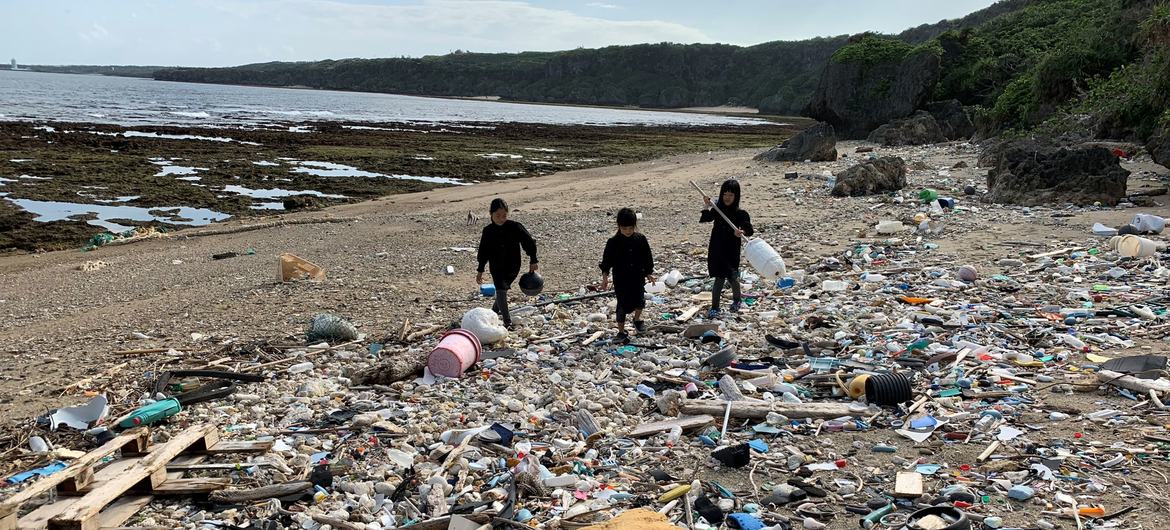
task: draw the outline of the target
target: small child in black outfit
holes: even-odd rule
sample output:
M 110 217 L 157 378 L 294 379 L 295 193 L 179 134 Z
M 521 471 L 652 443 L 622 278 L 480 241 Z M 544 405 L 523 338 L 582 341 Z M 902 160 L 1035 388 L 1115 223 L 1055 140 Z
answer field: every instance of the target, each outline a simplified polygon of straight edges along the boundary
M 607 241 L 600 266 L 603 275 L 601 289 L 608 290 L 610 271 L 613 271 L 614 288 L 617 299 L 616 320 L 619 331 L 617 338 L 621 340 L 629 339 L 625 324 L 627 314 L 633 313 L 634 327 L 639 332 L 644 331 L 644 323 L 641 319 L 641 314 L 645 304 L 644 293 L 645 283 L 651 283 L 655 281 L 652 275 L 654 265 L 650 246 L 645 236 L 637 232 L 637 217 L 634 211 L 629 208 L 622 208 L 617 214 L 618 232 Z
M 521 268 L 521 248 L 529 257 L 529 272 L 536 272 L 538 268 L 537 250 L 535 240 L 521 223 L 508 219 L 509 205 L 501 198 L 494 198 L 490 204 L 491 223 L 484 227 L 477 253 L 478 265 L 476 279 L 477 285 L 482 284 L 485 268 L 489 268 L 496 291 L 495 300 L 492 310 L 501 316 L 505 326 L 510 330 L 513 326 L 508 305 L 508 291 L 518 275 Z

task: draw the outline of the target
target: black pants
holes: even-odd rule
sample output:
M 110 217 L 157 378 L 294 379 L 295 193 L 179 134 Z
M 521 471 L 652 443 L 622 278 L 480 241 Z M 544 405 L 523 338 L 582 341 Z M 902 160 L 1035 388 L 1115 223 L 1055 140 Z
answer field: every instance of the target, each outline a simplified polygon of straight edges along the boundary
M 495 301 L 491 309 L 495 312 L 500 315 L 505 325 L 511 325 L 511 320 L 507 297 L 508 289 L 501 289 L 497 286 L 495 297 Z
M 720 307 L 721 296 L 725 281 L 729 281 L 732 289 L 733 297 L 734 302 L 741 302 L 741 287 L 738 279 L 739 271 L 735 270 L 732 276 L 727 278 L 721 277 L 715 277 L 712 292 L 712 309 L 718 310 Z

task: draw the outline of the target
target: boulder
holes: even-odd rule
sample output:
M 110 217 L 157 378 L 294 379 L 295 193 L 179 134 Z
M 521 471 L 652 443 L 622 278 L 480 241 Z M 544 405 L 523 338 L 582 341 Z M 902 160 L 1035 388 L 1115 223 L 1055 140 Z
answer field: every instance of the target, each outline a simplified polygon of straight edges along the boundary
M 904 159 L 897 157 L 883 157 L 858 164 L 837 175 L 837 182 L 831 193 L 837 197 L 873 195 L 890 192 L 902 189 L 906 184 L 906 175 L 907 169 Z
M 960 102 L 952 99 L 952 100 L 932 102 L 927 104 L 925 108 L 935 119 L 944 137 L 951 141 L 971 138 L 977 132 L 974 124 Z
M 943 142 L 947 140 L 934 117 L 928 112 L 919 110 L 910 117 L 897 119 L 879 127 L 870 134 L 867 141 L 887 146 L 923 145 Z
M 940 74 L 940 57 L 931 49 L 916 49 L 907 44 L 872 35 L 863 35 L 854 39 L 835 53 L 826 66 L 813 97 L 803 114 L 833 125 L 842 139 L 863 139 L 873 130 L 893 119 L 908 116 L 925 104 Z
M 1070 203 L 1084 205 L 1099 203 L 1112 206 L 1125 199 L 1129 172 L 1121 167 L 1118 158 L 1107 149 L 1099 147 L 1079 148 L 1055 148 L 1030 140 L 1004 142 L 998 148 L 994 166 L 988 173 L 988 192 L 985 196 L 984 201 L 1032 206 Z
M 312 195 L 292 195 L 294 196 L 285 197 L 282 202 L 284 209 L 289 211 L 305 209 L 311 209 L 319 207 L 318 198 Z
M 802 162 L 807 160 L 820 162 L 825 161 L 835 161 L 837 157 L 836 145 L 837 139 L 833 126 L 822 122 L 814 125 L 802 131 L 795 136 L 772 148 L 767 151 L 756 156 L 754 160 L 769 161 L 793 161 Z
M 1154 134 L 1146 145 L 1146 149 L 1150 154 L 1154 161 L 1166 168 L 1170 168 L 1170 125 L 1163 127 L 1161 130 Z

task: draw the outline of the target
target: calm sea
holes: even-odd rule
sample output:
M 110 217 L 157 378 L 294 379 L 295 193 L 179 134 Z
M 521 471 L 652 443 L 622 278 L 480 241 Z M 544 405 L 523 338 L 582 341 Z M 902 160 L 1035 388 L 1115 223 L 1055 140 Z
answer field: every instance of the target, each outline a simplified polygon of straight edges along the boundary
M 83 75 L 57 74 L 0 70 L 0 120 L 89 122 L 125 125 L 228 126 L 262 126 L 278 123 L 331 120 L 365 122 L 513 122 L 555 124 L 634 125 L 743 125 L 764 123 L 757 119 L 685 113 L 525 104 L 472 100 L 460 100 L 366 93 L 166 82 L 147 79 Z

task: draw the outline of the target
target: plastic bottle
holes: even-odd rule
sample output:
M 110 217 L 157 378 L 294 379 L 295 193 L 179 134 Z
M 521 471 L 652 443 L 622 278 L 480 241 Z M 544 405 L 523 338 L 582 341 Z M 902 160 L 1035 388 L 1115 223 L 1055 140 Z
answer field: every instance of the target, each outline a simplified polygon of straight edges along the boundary
M 861 280 L 865 282 L 876 283 L 881 282 L 886 280 L 885 275 L 873 273 L 866 272 L 861 274 Z
M 980 419 L 975 422 L 974 429 L 979 432 L 989 432 L 999 420 L 1002 419 L 1002 414 L 996 411 L 992 411 L 988 410 L 981 413 Z
M 1085 348 L 1085 343 L 1078 338 L 1072 335 L 1068 334 L 1062 334 L 1057 337 L 1069 346 L 1075 349 L 1079 350 Z
M 288 368 L 288 372 L 294 374 L 304 373 L 313 370 L 314 366 L 312 362 L 307 361 L 302 363 L 294 364 Z
M 848 286 L 847 282 L 836 280 L 826 280 L 822 282 L 822 290 L 829 292 L 841 292 L 846 290 Z
M 899 221 L 880 221 L 876 227 L 878 234 L 887 235 L 898 233 L 905 230 L 905 226 Z

